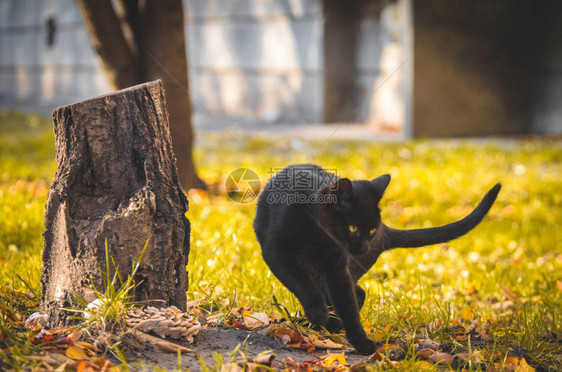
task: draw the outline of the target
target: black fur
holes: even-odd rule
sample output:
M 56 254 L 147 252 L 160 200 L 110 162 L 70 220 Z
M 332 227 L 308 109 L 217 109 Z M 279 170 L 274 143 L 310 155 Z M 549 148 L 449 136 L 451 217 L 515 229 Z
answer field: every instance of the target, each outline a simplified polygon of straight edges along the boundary
M 343 326 L 349 341 L 359 353 L 370 354 L 375 351 L 375 344 L 367 336 L 360 322 L 359 312 L 365 300 L 365 292 L 356 284 L 359 278 L 367 272 L 383 251 L 398 247 L 417 247 L 449 241 L 467 233 L 479 223 L 491 207 L 501 187 L 498 183 L 487 194 L 471 214 L 459 221 L 437 228 L 411 230 L 396 230 L 382 224 L 378 205 L 390 180 L 390 175 L 384 175 L 370 181 L 351 181 L 346 178 L 339 178 L 316 165 L 304 164 L 288 166 L 269 181 L 259 197 L 254 224 L 255 233 L 261 246 L 264 259 L 273 273 L 301 302 L 308 320 L 313 324 L 333 329 Z M 294 187 L 296 173 L 313 181 L 313 187 L 307 189 Z M 301 197 L 298 203 L 274 199 L 284 193 L 293 197 Z M 328 317 L 329 309 L 333 307 L 340 319 Z M 311 197 L 324 197 L 324 200 L 310 201 Z

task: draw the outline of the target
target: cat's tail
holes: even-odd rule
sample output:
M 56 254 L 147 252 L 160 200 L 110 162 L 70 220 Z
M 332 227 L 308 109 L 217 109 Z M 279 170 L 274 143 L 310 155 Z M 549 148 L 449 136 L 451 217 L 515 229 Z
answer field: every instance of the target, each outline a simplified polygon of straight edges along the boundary
M 487 213 L 493 204 L 501 188 L 501 184 L 499 183 L 490 189 L 475 209 L 467 216 L 461 220 L 442 226 L 433 228 L 406 230 L 400 230 L 386 227 L 386 231 L 390 244 L 388 249 L 401 247 L 403 248 L 424 246 L 447 242 L 465 234 L 475 227 L 483 218 Z

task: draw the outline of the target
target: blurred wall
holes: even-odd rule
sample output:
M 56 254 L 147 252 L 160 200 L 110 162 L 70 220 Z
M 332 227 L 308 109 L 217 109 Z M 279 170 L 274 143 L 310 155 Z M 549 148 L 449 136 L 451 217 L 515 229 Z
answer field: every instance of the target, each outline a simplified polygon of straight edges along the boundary
M 91 46 L 88 34 L 83 24 L 81 14 L 73 0 L 0 0 L 0 105 L 4 107 L 48 113 L 55 107 L 97 95 L 110 90 L 97 56 Z
M 542 0 L 531 3 L 525 0 L 459 1 L 428 0 L 414 2 L 415 63 L 414 68 L 414 136 L 473 136 L 477 135 L 538 133 L 545 134 L 562 133 L 562 11 L 562 2 L 546 1 Z
M 323 16 L 321 0 L 184 0 L 188 59 L 190 70 L 190 89 L 193 99 L 194 123 L 197 128 L 219 129 L 223 126 L 234 128 L 322 122 L 323 62 L 322 58 Z M 97 56 L 92 48 L 79 11 L 73 0 L 0 0 L 0 106 L 49 113 L 52 108 L 111 91 Z M 353 99 L 356 110 L 351 114 L 360 120 L 402 131 L 407 116 L 410 81 L 404 67 L 397 69 L 406 57 L 412 54 L 404 40 L 412 26 L 404 13 L 410 0 L 400 0 L 387 6 L 382 13 L 367 13 L 361 23 L 357 61 L 356 90 Z

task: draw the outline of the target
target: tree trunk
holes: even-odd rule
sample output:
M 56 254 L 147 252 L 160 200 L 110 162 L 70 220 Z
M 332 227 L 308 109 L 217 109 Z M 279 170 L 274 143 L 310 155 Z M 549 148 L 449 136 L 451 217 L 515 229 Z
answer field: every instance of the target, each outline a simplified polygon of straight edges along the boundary
M 146 252 L 136 276 L 135 301 L 162 300 L 158 305 L 174 305 L 181 309 L 186 307 L 187 274 L 186 267 L 189 250 L 190 225 L 185 215 L 189 205 L 180 185 L 171 144 L 166 99 L 161 82 L 156 81 L 53 110 L 58 168 L 49 194 L 46 206 L 42 279 L 42 311 L 50 315 L 52 325 L 68 324 L 67 313 L 60 308 L 71 305 L 75 295 L 91 302 L 95 294 L 87 287 L 90 283 L 102 292 L 107 282 L 102 272 L 106 267 L 105 246 L 124 280 L 139 259 L 143 247 L 147 244 Z
M 92 45 L 101 59 L 104 70 L 111 85 L 116 89 L 122 89 L 137 84 L 141 82 L 140 72 L 137 65 L 135 54 L 128 43 L 121 28 L 120 22 L 112 6 L 111 0 L 77 0 L 77 3 L 83 14 L 85 25 L 89 32 Z
M 351 120 L 355 106 L 354 98 L 355 94 L 356 56 L 363 0 L 344 1 L 338 0 L 323 0 L 325 22 L 324 27 L 324 122 L 343 122 Z
M 89 32 L 92 43 L 101 59 L 110 82 L 115 89 L 122 89 L 132 85 L 161 78 L 167 92 L 170 118 L 170 127 L 174 150 L 178 160 L 177 164 L 180 181 L 186 189 L 193 188 L 206 189 L 206 185 L 197 175 L 192 156 L 193 139 L 188 78 L 188 68 L 185 44 L 183 10 L 182 0 L 147 0 L 140 2 L 136 0 L 120 0 L 120 4 L 123 9 L 123 14 L 118 16 L 110 0 L 77 0 Z
M 144 9 L 141 22 L 144 27 L 142 34 L 142 63 L 144 67 L 147 80 L 161 79 L 168 94 L 168 105 L 170 113 L 170 122 L 175 123 L 189 123 L 189 125 L 171 125 L 171 132 L 173 145 L 178 161 L 178 169 L 181 182 L 185 185 L 205 190 L 206 186 L 196 173 L 192 155 L 193 136 L 191 122 L 191 99 L 189 93 L 188 65 L 186 55 L 183 6 L 181 0 L 147 0 Z

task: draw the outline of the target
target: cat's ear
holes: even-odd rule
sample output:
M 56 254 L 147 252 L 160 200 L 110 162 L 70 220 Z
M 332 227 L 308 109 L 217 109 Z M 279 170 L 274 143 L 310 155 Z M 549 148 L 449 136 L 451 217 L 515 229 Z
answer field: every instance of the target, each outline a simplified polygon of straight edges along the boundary
M 346 200 L 350 200 L 353 194 L 353 190 L 351 181 L 347 178 L 341 178 L 336 181 L 331 185 L 330 189 L 330 193 L 337 195 L 339 199 Z
M 350 208 L 350 201 L 353 194 L 353 187 L 350 180 L 347 178 L 341 178 L 323 187 L 319 192 L 320 194 L 329 195 L 335 195 L 337 199 L 336 203 L 331 203 L 330 206 L 342 211 L 344 211 Z
M 350 180 L 346 178 L 341 178 L 325 187 L 324 191 L 337 197 L 337 202 L 329 205 L 337 211 L 346 212 L 351 208 L 350 202 L 352 197 L 353 191 L 352 184 Z
M 391 177 L 389 174 L 385 174 L 378 177 L 372 180 L 371 181 L 372 185 L 374 186 L 375 190 L 380 197 L 382 198 L 383 195 L 391 179 Z

